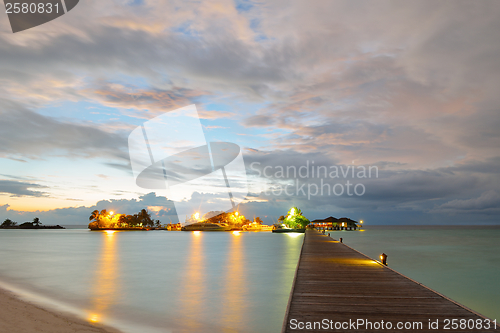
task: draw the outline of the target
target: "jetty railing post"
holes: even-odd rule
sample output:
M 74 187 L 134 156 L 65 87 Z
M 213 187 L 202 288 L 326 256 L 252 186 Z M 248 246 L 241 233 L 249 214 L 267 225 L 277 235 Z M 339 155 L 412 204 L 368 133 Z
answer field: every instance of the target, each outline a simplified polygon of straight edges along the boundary
M 380 258 L 382 262 L 382 264 L 387 266 L 387 255 L 384 253 L 383 252 L 380 256 Z

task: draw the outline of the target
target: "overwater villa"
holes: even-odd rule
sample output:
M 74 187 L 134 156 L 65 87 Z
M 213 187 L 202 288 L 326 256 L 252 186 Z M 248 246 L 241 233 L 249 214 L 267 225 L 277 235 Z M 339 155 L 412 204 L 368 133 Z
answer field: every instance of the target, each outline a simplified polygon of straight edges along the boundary
M 318 229 L 331 230 L 356 230 L 362 227 L 362 221 L 358 222 L 354 220 L 344 217 L 338 219 L 332 216 L 324 219 L 319 219 L 311 221 L 311 226 Z

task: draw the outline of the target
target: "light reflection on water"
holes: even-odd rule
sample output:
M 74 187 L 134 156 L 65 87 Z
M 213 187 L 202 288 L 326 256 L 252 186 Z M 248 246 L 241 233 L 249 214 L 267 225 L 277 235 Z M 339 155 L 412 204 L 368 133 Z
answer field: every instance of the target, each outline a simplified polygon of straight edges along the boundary
M 92 322 L 97 322 L 101 321 L 107 316 L 110 309 L 116 301 L 119 293 L 120 287 L 119 269 L 118 267 L 119 263 L 117 255 L 115 236 L 116 231 L 109 230 L 102 233 L 105 235 L 102 239 L 102 250 L 99 257 L 99 265 L 95 275 L 92 294 L 91 298 L 92 304 L 91 310 L 88 319 Z
M 209 233 L 152 231 L 148 232 L 92 232 L 85 230 L 68 229 L 64 230 L 0 230 L 0 279 L 29 292 L 36 293 L 80 310 L 81 316 L 90 321 L 113 325 L 126 332 L 273 332 L 280 331 L 302 242 L 303 235 L 293 237 L 283 234 L 273 234 L 269 232 Z
M 180 300 L 180 308 L 183 315 L 185 325 L 182 326 L 183 331 L 190 332 L 199 331 L 203 329 L 203 323 L 199 321 L 199 315 L 203 310 L 203 305 L 201 300 L 205 299 L 206 285 L 204 279 L 204 274 L 205 266 L 203 248 L 203 236 L 201 232 L 194 232 L 190 232 L 191 237 L 190 241 L 191 241 L 190 251 L 185 269 L 186 273 L 186 279 L 183 281 L 182 290 L 184 290 L 184 294 Z
M 246 325 L 243 321 L 243 315 L 246 311 L 245 295 L 246 293 L 246 276 L 244 268 L 244 264 L 245 260 L 243 254 L 242 244 L 243 240 L 239 232 L 233 234 L 231 238 L 225 276 L 225 284 L 226 286 L 223 297 L 224 301 L 223 312 L 222 319 L 223 317 L 223 332 L 237 332 L 239 325 Z

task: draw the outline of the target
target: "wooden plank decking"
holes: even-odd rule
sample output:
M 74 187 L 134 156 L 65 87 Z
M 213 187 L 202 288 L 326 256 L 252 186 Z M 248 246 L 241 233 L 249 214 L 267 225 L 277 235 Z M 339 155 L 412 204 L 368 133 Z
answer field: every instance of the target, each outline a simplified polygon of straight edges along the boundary
M 492 332 L 500 332 L 499 328 L 492 323 L 490 329 L 485 329 L 487 319 L 379 263 L 315 230 L 307 230 L 305 237 L 285 318 L 282 332 Z M 474 328 L 460 329 L 460 319 L 465 319 L 470 326 L 473 319 L 475 323 Z M 429 320 L 434 323 L 439 320 L 438 329 L 429 329 Z M 452 329 L 451 319 L 457 319 L 458 329 Z M 396 329 L 399 322 L 412 329 Z M 444 329 L 445 319 L 450 319 L 449 329 Z M 383 319 L 384 325 L 376 329 L 376 321 L 380 326 Z M 318 325 L 314 329 L 314 322 L 320 322 L 322 327 Z M 360 323 L 360 326 L 352 326 L 352 322 Z M 388 322 L 392 323 L 392 329 L 388 329 Z M 312 328 L 306 329 L 309 322 Z M 362 324 L 356 320 L 365 320 Z M 419 325 L 414 323 L 422 323 L 421 330 Z M 482 328 L 478 329 L 480 321 Z M 371 328 L 367 321 L 372 323 Z

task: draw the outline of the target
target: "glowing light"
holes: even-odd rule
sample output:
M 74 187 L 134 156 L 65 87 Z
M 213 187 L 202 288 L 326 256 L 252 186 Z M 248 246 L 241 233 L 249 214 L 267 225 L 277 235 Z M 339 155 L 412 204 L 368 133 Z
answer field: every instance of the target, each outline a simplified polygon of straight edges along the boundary
M 300 236 L 301 235 L 303 234 L 300 233 L 286 233 L 289 237 L 296 238 Z
M 115 233 L 115 230 L 105 230 L 106 233 L 111 235 L 111 234 Z
M 235 230 L 235 231 L 232 232 L 233 235 L 238 236 L 240 235 L 240 231 Z
M 235 212 L 235 215 L 238 216 L 239 214 L 239 212 Z
M 363 220 L 360 220 L 361 225 L 363 222 Z
M 290 214 L 292 216 L 296 215 L 295 214 L 295 208 L 292 208 Z
M 94 323 L 99 321 L 99 316 L 97 314 L 93 314 L 89 317 L 89 321 L 91 322 L 95 322 Z
M 200 216 L 200 213 L 198 212 L 197 211 L 194 215 L 195 219 L 198 220 L 199 220 Z
M 381 254 L 380 256 L 380 260 L 383 260 L 383 256 Z
M 200 231 L 199 230 L 197 231 L 193 231 L 193 234 L 197 236 L 201 235 L 200 234 Z
M 115 213 L 112 211 L 110 211 L 109 214 L 111 216 Z

